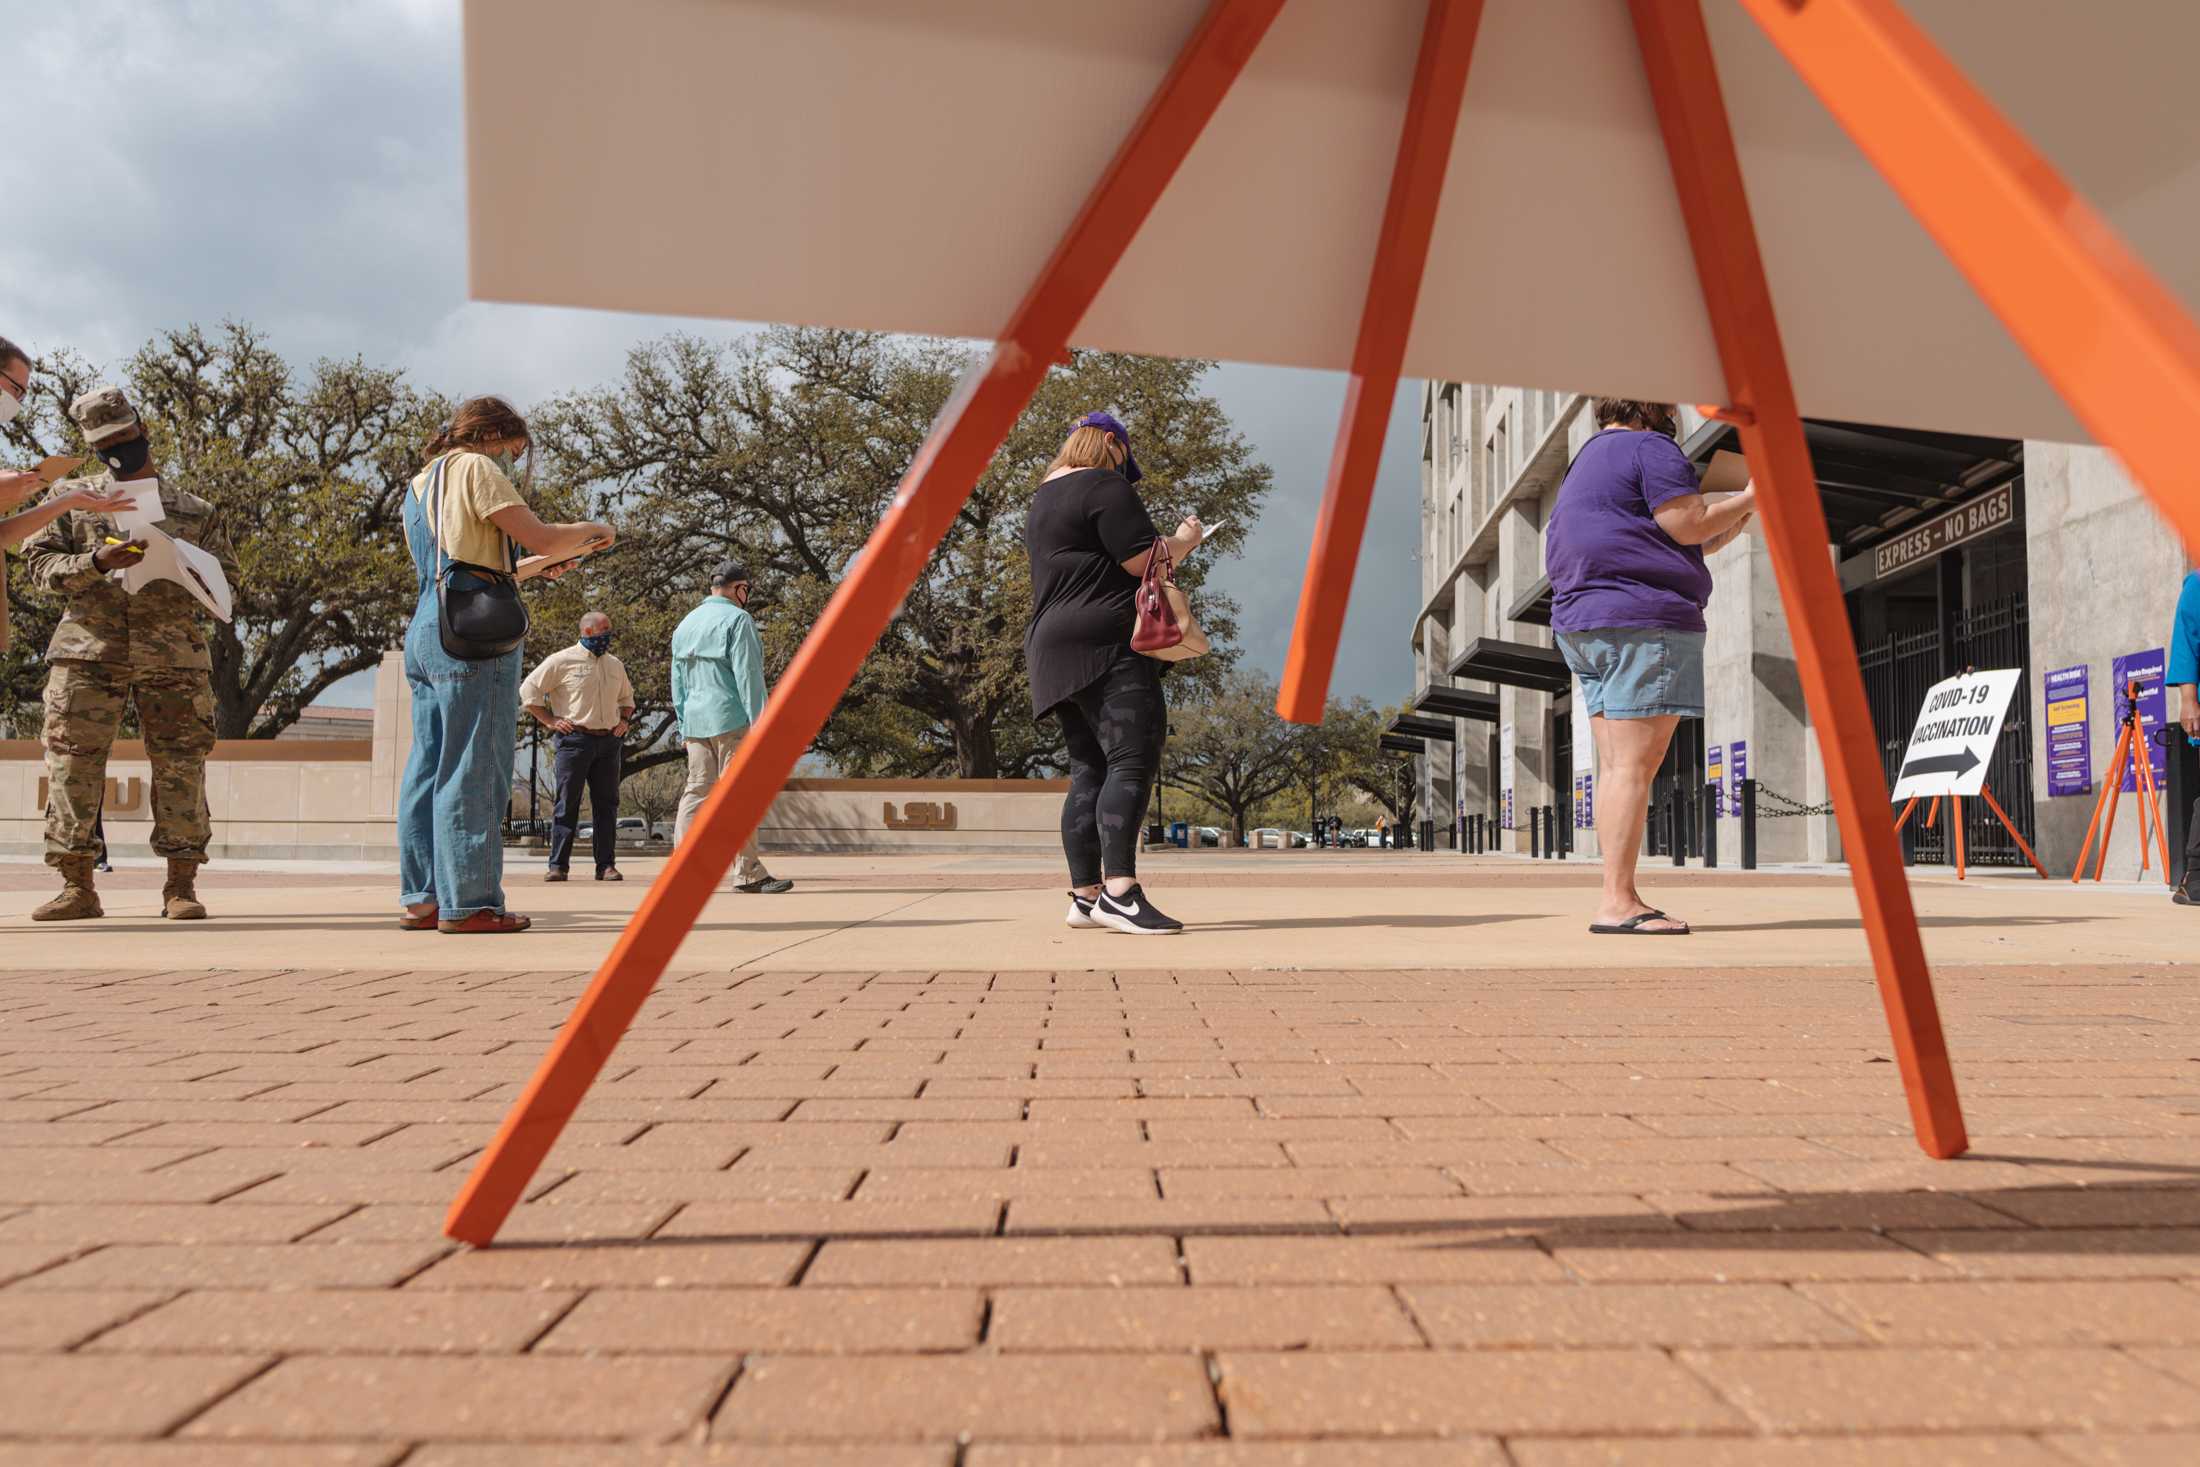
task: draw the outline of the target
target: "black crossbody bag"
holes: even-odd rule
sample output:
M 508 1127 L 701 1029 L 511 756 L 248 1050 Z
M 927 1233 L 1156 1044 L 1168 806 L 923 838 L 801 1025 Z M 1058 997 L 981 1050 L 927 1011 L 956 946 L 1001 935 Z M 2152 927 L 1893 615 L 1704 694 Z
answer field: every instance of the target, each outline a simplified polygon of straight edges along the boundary
M 514 574 L 449 557 L 442 540 L 441 499 L 448 454 L 433 467 L 429 498 L 429 523 L 437 554 L 434 570 L 441 645 L 447 654 L 462 661 L 490 660 L 510 653 L 522 645 L 529 629 L 529 615 L 519 593 Z

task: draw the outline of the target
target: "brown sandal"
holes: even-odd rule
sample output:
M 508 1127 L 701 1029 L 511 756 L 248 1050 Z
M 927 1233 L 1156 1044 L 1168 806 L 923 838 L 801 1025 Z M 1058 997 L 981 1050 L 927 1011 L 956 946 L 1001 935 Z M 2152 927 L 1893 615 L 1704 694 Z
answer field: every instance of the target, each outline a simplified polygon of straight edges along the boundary
M 468 917 L 457 921 L 438 920 L 436 924 L 438 932 L 446 934 L 514 933 L 527 930 L 531 925 L 531 920 L 523 915 L 481 909 Z
M 431 912 L 418 915 L 407 913 L 401 915 L 398 924 L 402 930 L 413 931 L 433 930 L 438 925 L 438 912 Z

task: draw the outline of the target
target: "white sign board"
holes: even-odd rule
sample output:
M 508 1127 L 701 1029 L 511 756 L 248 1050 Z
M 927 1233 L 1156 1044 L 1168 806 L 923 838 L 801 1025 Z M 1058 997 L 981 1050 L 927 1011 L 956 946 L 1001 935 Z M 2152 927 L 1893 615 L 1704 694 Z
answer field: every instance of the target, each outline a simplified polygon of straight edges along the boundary
M 2023 677 L 2021 668 L 1970 673 L 1942 681 L 1928 690 L 1892 790 L 1893 801 L 1949 795 L 1976 796 L 1984 785 L 1988 763 L 2001 731 L 2013 695 Z

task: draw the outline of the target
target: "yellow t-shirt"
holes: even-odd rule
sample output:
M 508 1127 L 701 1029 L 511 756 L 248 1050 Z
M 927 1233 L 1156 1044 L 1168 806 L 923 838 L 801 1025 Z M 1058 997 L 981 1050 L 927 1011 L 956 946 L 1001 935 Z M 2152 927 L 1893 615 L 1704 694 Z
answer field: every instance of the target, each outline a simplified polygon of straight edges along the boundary
M 525 505 L 524 497 L 490 457 L 474 451 L 457 450 L 448 455 L 441 490 L 441 545 L 443 554 L 451 559 L 499 570 L 508 569 L 510 562 L 506 536 L 488 517 L 505 507 Z M 428 488 L 434 464 L 413 479 L 412 490 L 426 511 L 429 507 Z

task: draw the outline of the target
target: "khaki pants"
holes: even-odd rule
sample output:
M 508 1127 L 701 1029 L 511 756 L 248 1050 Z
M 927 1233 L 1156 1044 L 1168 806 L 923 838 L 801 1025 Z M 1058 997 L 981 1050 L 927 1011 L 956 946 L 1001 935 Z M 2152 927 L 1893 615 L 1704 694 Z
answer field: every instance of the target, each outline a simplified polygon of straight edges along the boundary
M 683 843 L 697 812 L 730 762 L 745 733 L 745 729 L 705 738 L 685 740 L 688 774 L 677 815 L 675 843 Z M 753 836 L 750 843 L 739 852 L 734 863 L 735 882 L 746 884 L 769 879 L 770 875 L 757 854 Z

